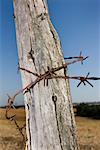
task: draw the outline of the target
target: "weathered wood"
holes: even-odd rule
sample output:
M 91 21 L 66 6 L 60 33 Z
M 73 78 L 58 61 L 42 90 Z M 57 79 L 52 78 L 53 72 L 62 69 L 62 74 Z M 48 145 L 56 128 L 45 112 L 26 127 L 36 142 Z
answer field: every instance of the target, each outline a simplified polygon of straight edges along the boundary
M 77 142 L 74 117 L 72 107 L 71 97 L 70 92 L 69 81 L 62 79 L 52 79 L 48 81 L 48 85 L 44 86 L 44 82 L 43 80 L 36 84 L 34 88 L 30 89 L 30 91 L 24 94 L 25 101 L 26 115 L 26 127 L 28 142 L 27 140 L 28 150 L 78 150 Z M 16 26 L 17 43 L 18 47 L 19 61 L 20 66 L 29 70 L 36 73 L 41 74 L 48 70 L 48 65 L 50 68 L 54 67 L 61 66 L 64 62 L 59 38 L 49 18 L 48 9 L 46 5 L 45 0 L 14 0 L 14 10 Z M 24 87 L 37 78 L 29 73 L 25 71 L 21 71 L 23 86 Z M 59 75 L 64 75 L 64 69 L 56 73 Z

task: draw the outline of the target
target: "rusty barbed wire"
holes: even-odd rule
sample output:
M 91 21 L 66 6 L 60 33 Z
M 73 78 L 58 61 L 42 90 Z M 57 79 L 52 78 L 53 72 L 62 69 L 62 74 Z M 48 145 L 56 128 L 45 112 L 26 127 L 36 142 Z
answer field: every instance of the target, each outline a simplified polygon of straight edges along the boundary
M 23 92 L 27 93 L 25 91 L 25 90 L 29 91 L 29 89 L 33 87 L 39 82 L 42 80 L 44 80 L 44 83 L 46 79 L 48 83 L 48 79 L 57 78 L 67 79 L 71 79 L 80 80 L 79 84 L 76 86 L 79 87 L 82 82 L 85 86 L 86 85 L 85 81 L 86 82 L 92 86 L 93 88 L 93 85 L 87 80 L 100 80 L 100 78 L 94 77 L 88 77 L 89 73 L 86 77 L 77 76 L 79 77 L 75 76 L 76 77 L 63 76 L 59 76 L 54 72 L 56 72 L 67 67 L 67 66 L 78 62 L 83 61 L 88 58 L 88 56 L 84 58 L 83 56 L 79 57 L 81 56 L 77 57 L 72 57 L 75 58 L 79 58 L 76 60 L 74 60 L 70 62 L 67 62 L 61 66 L 54 68 L 50 69 L 48 65 L 47 67 L 48 69 L 44 74 L 38 75 L 38 74 L 31 71 L 27 69 L 20 67 L 19 68 L 19 69 L 27 72 L 37 77 L 34 81 L 29 84 L 24 88 L 20 90 L 12 97 L 11 98 L 8 94 L 8 101 L 7 112 L 12 108 L 10 107 L 14 107 L 13 103 L 15 99 L 16 96 Z M 6 116 L 7 118 L 7 115 Z
M 8 100 L 6 108 L 6 115 L 5 113 L 6 118 L 12 121 L 13 120 L 16 126 L 23 138 L 24 143 L 25 143 L 25 139 L 26 139 L 22 131 L 25 126 L 27 125 L 25 125 L 22 127 L 19 126 L 17 122 L 15 116 L 17 115 L 9 116 L 8 113 L 9 112 L 11 108 L 15 109 L 14 103 L 16 96 L 17 96 L 22 93 L 25 94 L 38 83 L 42 80 L 44 80 L 44 87 L 45 85 L 45 80 L 46 82 L 46 86 L 48 86 L 48 80 L 51 79 L 66 79 L 64 80 L 69 79 L 79 80 L 80 81 L 77 86 L 78 87 L 83 83 L 84 85 L 88 84 L 92 87 L 94 86 L 88 81 L 91 80 L 100 80 L 100 78 L 98 77 L 89 77 L 89 72 L 85 77 L 83 76 L 67 76 L 65 73 L 65 69 L 66 71 L 67 66 L 78 62 L 82 62 L 80 63 L 83 64 L 83 61 L 87 59 L 90 56 L 84 57 L 82 56 L 82 52 L 81 51 L 79 56 L 71 57 L 67 57 L 64 59 L 76 59 L 74 60 L 69 62 L 65 62 L 65 63 L 58 67 L 53 68 L 49 69 L 51 68 L 48 66 L 47 67 L 47 71 L 44 73 L 39 75 L 38 73 L 35 73 L 25 68 L 19 66 L 18 69 L 19 70 L 25 71 L 30 74 L 31 74 L 37 78 L 32 82 L 27 85 L 27 86 L 20 90 L 16 93 L 15 94 L 15 95 L 11 97 L 8 94 Z M 62 69 L 63 69 L 64 69 L 64 75 L 57 75 L 56 72 Z
M 72 59 L 80 59 L 81 61 L 82 66 L 83 65 L 83 61 L 89 57 L 90 56 L 88 56 L 84 58 L 82 55 L 82 51 L 81 51 L 79 56 L 69 57 L 64 57 L 65 60 Z
M 7 93 L 8 98 L 8 102 L 7 103 L 5 116 L 6 118 L 7 119 L 14 122 L 15 125 L 19 131 L 19 132 L 21 135 L 23 139 L 22 144 L 23 142 L 23 147 L 25 147 L 26 139 L 26 135 L 24 135 L 23 130 L 25 127 L 26 129 L 26 124 L 25 124 L 21 127 L 19 126 L 16 120 L 16 114 L 10 116 L 9 114 L 8 116 L 8 112 L 12 109 L 10 108 L 16 109 L 14 105 L 14 101 L 17 95 L 19 95 L 20 92 L 19 91 L 12 97 L 10 97 Z

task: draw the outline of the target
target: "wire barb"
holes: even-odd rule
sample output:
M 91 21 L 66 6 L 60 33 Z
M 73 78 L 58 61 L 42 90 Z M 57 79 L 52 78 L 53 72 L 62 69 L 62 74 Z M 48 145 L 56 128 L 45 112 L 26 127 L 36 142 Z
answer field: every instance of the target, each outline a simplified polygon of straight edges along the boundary
M 87 77 L 80 77 L 80 81 L 78 85 L 77 86 L 78 88 L 81 84 L 82 82 L 85 86 L 86 85 L 85 81 L 86 82 L 92 87 L 94 86 L 88 81 L 90 79 L 88 77 L 90 73 L 89 73 L 85 76 Z
M 8 98 L 6 109 L 6 111 L 5 115 L 6 119 L 11 120 L 9 121 L 14 121 L 14 123 L 22 136 L 23 140 L 23 145 L 25 145 L 25 140 L 26 142 L 25 138 L 26 139 L 22 130 L 23 130 L 24 127 L 25 129 L 25 124 L 24 126 L 20 128 L 20 127 L 17 122 L 16 119 L 16 115 L 14 114 L 15 115 L 11 115 L 9 116 L 8 112 L 12 109 L 10 108 L 15 109 L 14 102 L 14 101 L 16 97 L 19 93 L 18 91 L 13 97 L 9 96 L 9 94 L 7 94 Z
M 32 88 L 38 83 L 42 80 L 44 80 L 44 85 L 45 87 L 45 82 L 46 80 L 46 84 L 48 87 L 48 83 L 49 79 L 66 79 L 64 80 L 69 79 L 79 80 L 80 81 L 77 86 L 78 88 L 83 82 L 83 84 L 85 87 L 87 83 L 88 84 L 92 87 L 94 86 L 88 81 L 91 80 L 100 80 L 100 77 L 89 77 L 89 73 L 90 74 L 89 72 L 85 77 L 81 76 L 73 76 L 71 77 L 66 75 L 66 70 L 67 66 L 78 62 L 82 62 L 80 63 L 83 64 L 83 61 L 87 59 L 90 56 L 84 57 L 82 56 L 82 52 L 81 51 L 79 56 L 72 57 L 68 57 L 64 59 L 75 59 L 75 60 L 68 62 L 65 63 L 58 67 L 53 68 L 49 69 L 51 68 L 48 66 L 47 67 L 47 71 L 42 74 L 35 73 L 27 69 L 22 67 L 19 67 L 17 68 L 23 71 L 25 71 L 30 74 L 31 74 L 36 77 L 36 79 L 27 85 L 27 86 L 20 90 L 13 96 L 12 97 L 7 94 L 8 98 L 6 109 L 6 115 L 5 113 L 6 118 L 12 121 L 14 121 L 15 124 L 17 128 L 21 134 L 23 138 L 24 143 L 25 141 L 25 137 L 22 131 L 23 128 L 25 128 L 25 124 L 23 127 L 19 127 L 19 126 L 15 118 L 16 116 L 17 115 L 9 116 L 8 113 L 9 112 L 11 108 L 15 109 L 14 103 L 16 96 L 20 94 L 20 93 L 27 94 L 25 93 L 30 92 L 31 88 Z M 62 75 L 57 75 L 56 72 L 62 70 L 60 69 L 64 69 L 64 74 Z
M 82 51 L 81 51 L 79 56 L 70 57 L 66 57 L 64 58 L 65 60 L 70 59 L 76 59 L 80 60 L 82 65 L 83 65 L 83 61 L 87 59 L 89 56 L 88 56 L 84 58 L 82 55 Z

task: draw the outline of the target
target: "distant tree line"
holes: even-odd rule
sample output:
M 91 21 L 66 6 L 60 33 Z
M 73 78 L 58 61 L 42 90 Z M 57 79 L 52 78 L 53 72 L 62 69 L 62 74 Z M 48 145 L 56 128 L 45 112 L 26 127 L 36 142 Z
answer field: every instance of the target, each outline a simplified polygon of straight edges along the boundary
M 21 108 L 25 108 L 25 105 L 14 105 L 14 106 L 16 109 Z M 0 108 L 4 108 L 5 110 L 6 106 L 0 106 Z
M 86 103 L 81 103 L 77 105 L 76 108 L 77 110 L 76 115 L 79 116 L 86 117 L 90 117 L 96 119 L 100 119 L 100 105 L 92 105 L 94 104 L 90 105 Z

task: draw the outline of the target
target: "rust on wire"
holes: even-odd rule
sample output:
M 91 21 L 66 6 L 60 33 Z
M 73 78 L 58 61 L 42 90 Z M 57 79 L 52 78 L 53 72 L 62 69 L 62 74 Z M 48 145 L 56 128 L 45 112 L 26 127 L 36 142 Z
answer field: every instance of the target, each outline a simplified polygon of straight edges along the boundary
M 65 60 L 72 59 L 80 59 L 81 60 L 81 64 L 83 64 L 83 61 L 89 57 L 90 56 L 88 56 L 84 58 L 82 55 L 82 51 L 81 51 L 79 56 L 70 57 L 66 57 L 64 58 Z
M 26 136 L 24 135 L 23 130 L 26 126 L 24 123 L 23 127 L 20 127 L 17 122 L 16 119 L 16 114 L 9 116 L 8 113 L 11 109 L 11 108 L 16 109 L 14 105 L 14 102 L 17 95 L 19 95 L 20 92 L 19 91 L 12 97 L 10 97 L 7 93 L 8 98 L 8 102 L 7 103 L 5 116 L 6 118 L 7 119 L 11 121 L 13 121 L 20 133 L 23 139 L 23 146 L 25 147 L 26 140 Z
M 32 82 L 27 85 L 27 86 L 20 90 L 16 93 L 15 94 L 15 95 L 11 97 L 8 94 L 8 102 L 6 108 L 6 115 L 5 113 L 6 118 L 12 121 L 13 120 L 15 124 L 23 138 L 24 144 L 26 139 L 22 131 L 25 126 L 25 125 L 22 127 L 19 126 L 15 118 L 16 116 L 17 115 L 9 116 L 8 113 L 9 112 L 11 108 L 15 109 L 14 102 L 16 97 L 21 93 L 25 94 L 26 93 L 38 83 L 42 80 L 44 80 L 44 85 L 45 87 L 45 83 L 47 87 L 49 83 L 48 84 L 49 79 L 66 79 L 64 80 L 69 79 L 79 80 L 80 81 L 77 86 L 78 87 L 83 83 L 84 85 L 88 84 L 92 87 L 94 86 L 88 81 L 91 80 L 100 80 L 100 78 L 96 77 L 89 77 L 89 73 L 85 76 L 87 77 L 79 76 L 73 76 L 71 77 L 66 75 L 66 70 L 67 66 L 75 63 L 80 62 L 83 64 L 83 61 L 87 59 L 89 57 L 87 56 L 88 57 L 83 57 L 82 54 L 81 52 L 80 55 L 75 57 L 69 57 L 64 59 L 75 59 L 75 60 L 68 62 L 66 62 L 62 65 L 58 67 L 52 68 L 50 69 L 48 65 L 47 67 L 47 71 L 44 73 L 39 75 L 38 73 L 35 73 L 25 68 L 21 67 L 17 68 L 23 71 L 25 71 L 30 74 L 31 74 L 37 78 Z M 57 75 L 56 72 L 62 69 L 63 69 L 64 69 L 64 75 L 60 76 L 62 75 Z

